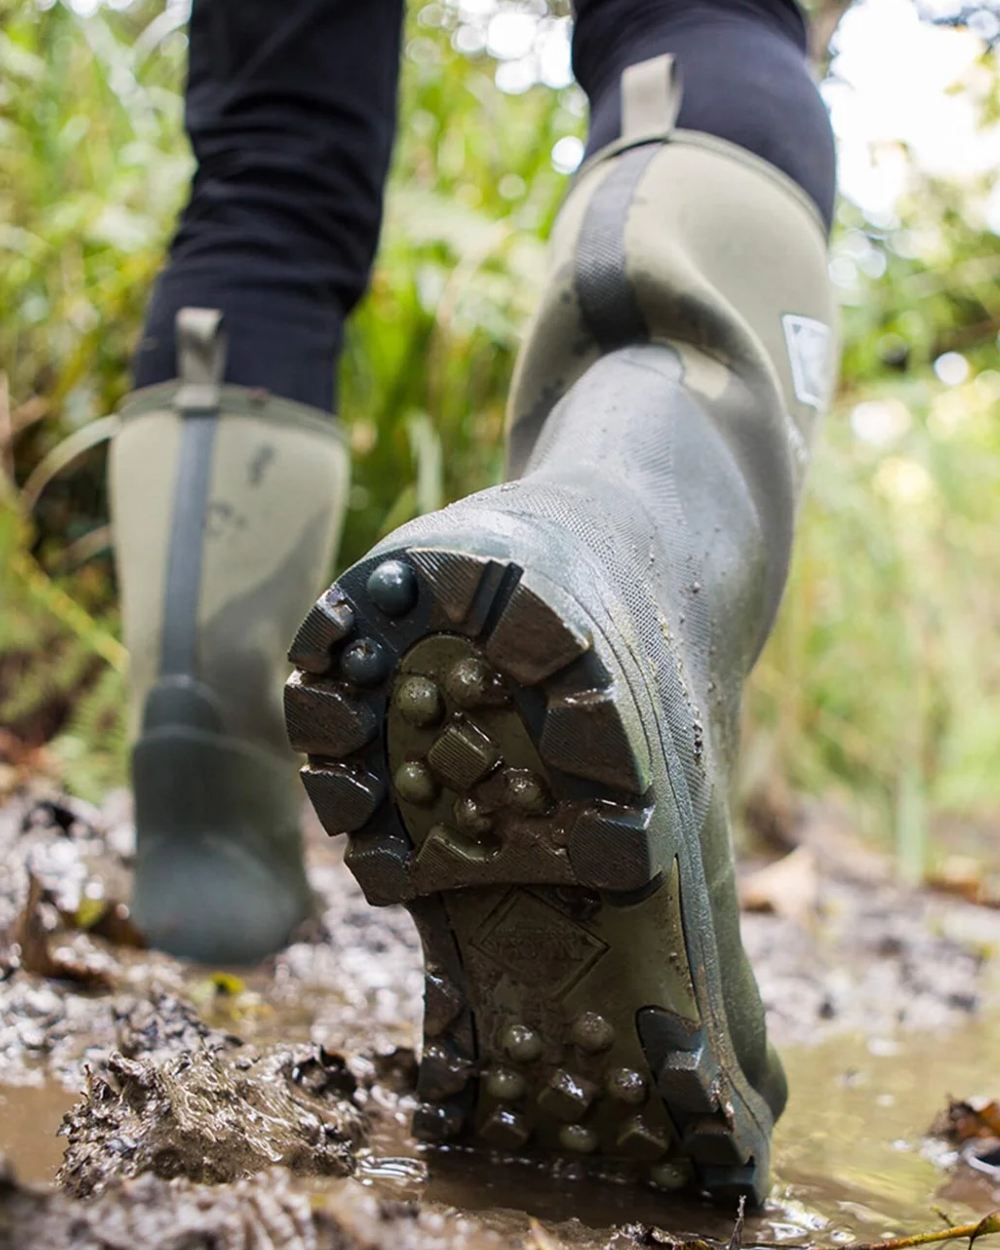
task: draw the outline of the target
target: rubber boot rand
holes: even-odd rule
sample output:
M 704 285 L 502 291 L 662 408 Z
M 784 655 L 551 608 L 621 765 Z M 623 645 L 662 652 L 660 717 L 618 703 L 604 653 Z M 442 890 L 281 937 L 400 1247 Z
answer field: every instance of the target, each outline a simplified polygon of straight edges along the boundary
M 372 904 L 405 903 L 425 946 L 426 997 L 416 1134 L 430 1141 L 461 1141 L 521 1155 L 590 1159 L 598 1172 L 639 1179 L 666 1191 L 691 1185 L 726 1203 L 767 1193 L 771 1130 L 786 1101 L 784 1073 L 767 1040 L 762 1002 L 740 941 L 727 803 L 742 684 L 768 632 L 782 591 L 810 432 L 831 385 L 833 350 L 824 229 L 812 205 L 779 171 L 715 138 L 669 130 L 674 92 L 663 60 L 625 75 L 625 139 L 584 169 L 566 203 L 552 244 L 553 274 L 518 367 L 511 402 L 511 480 L 395 531 L 319 599 L 295 638 L 285 710 L 292 743 L 310 756 L 303 780 L 327 832 L 348 834 L 347 861 Z
M 341 433 L 332 417 L 259 391 L 223 384 L 224 341 L 218 313 L 186 308 L 177 317 L 179 380 L 139 391 L 126 400 L 111 455 L 110 481 L 125 638 L 131 657 L 132 768 L 138 836 L 133 908 L 136 922 L 153 945 L 180 955 L 218 963 L 248 963 L 280 947 L 309 910 L 311 898 L 303 868 L 299 829 L 301 790 L 284 730 L 281 706 L 286 640 L 331 569 L 346 494 L 348 459 Z

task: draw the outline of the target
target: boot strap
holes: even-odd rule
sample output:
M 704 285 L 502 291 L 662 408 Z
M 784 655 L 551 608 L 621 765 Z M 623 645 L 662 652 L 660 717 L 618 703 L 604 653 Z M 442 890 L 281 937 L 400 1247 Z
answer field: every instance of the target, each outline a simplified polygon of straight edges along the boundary
M 621 76 L 621 138 L 627 146 L 650 141 L 668 139 L 675 126 L 682 98 L 682 89 L 679 68 L 673 55 L 665 54 L 627 67 Z
M 673 55 L 665 54 L 625 68 L 621 78 L 621 136 L 592 154 L 576 171 L 574 182 L 594 167 L 635 147 L 668 142 L 673 134 L 683 95 L 680 70 Z
M 183 415 L 196 415 L 216 412 L 219 408 L 221 388 L 224 376 L 227 343 L 221 310 L 187 307 L 178 312 L 175 325 L 176 345 L 180 382 L 174 401 L 175 409 Z

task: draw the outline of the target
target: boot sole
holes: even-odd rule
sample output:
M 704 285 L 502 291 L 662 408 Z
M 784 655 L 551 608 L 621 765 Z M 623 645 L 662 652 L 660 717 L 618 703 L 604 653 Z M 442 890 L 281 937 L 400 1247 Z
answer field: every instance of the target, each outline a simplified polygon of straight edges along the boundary
M 671 1190 L 695 1186 L 720 1201 L 763 1200 L 767 1187 L 771 1114 L 737 1069 L 724 1023 L 709 1017 L 711 967 L 692 943 L 706 912 L 689 906 L 676 767 L 663 769 L 663 750 L 651 751 L 643 725 L 656 726 L 656 716 L 636 703 L 643 679 L 627 672 L 592 614 L 529 561 L 460 546 L 395 549 L 355 565 L 308 613 L 288 655 L 297 668 L 286 688 L 286 720 L 292 746 L 309 757 L 301 776 L 326 832 L 348 835 L 347 862 L 371 904 L 403 903 L 415 918 L 425 953 L 425 1020 L 414 1134 L 427 1142 L 466 1142 L 528 1157 L 590 1158 L 602 1172 Z

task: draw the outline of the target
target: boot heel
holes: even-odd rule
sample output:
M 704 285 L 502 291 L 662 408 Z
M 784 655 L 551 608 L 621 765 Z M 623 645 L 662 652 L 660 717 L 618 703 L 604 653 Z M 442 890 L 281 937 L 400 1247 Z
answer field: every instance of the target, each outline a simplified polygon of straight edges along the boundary
M 136 922 L 151 944 L 194 959 L 216 963 L 250 963 L 279 948 L 308 913 L 310 894 L 302 866 L 296 795 L 289 779 L 287 764 L 246 743 L 201 728 L 169 726 L 147 731 L 134 747 L 132 765 L 138 838 L 133 908 Z
M 594 627 L 565 592 L 514 563 L 459 551 L 415 549 L 359 566 L 319 601 L 304 622 L 288 656 L 301 667 L 286 686 L 286 717 L 291 745 L 311 757 L 301 776 L 326 831 L 351 835 L 347 859 L 372 903 L 400 902 L 441 891 L 500 883 L 560 885 L 631 892 L 647 888 L 668 867 L 675 849 L 668 812 L 655 813 L 651 798 L 649 750 L 630 689 L 604 649 L 595 649 Z

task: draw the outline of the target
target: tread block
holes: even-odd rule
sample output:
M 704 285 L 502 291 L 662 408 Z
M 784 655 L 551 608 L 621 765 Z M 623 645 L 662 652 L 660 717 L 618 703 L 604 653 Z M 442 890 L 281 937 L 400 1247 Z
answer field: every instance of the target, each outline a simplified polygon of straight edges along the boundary
M 500 1106 L 494 1109 L 484 1122 L 480 1130 L 481 1136 L 491 1144 L 503 1148 L 517 1148 L 523 1146 L 529 1139 L 531 1132 L 526 1118 L 521 1112 Z
M 761 1185 L 762 1177 L 761 1172 L 752 1157 L 747 1163 L 740 1165 L 709 1165 L 701 1168 L 701 1182 L 716 1202 L 724 1202 L 736 1208 L 740 1199 L 744 1198 L 752 1206 L 759 1206 L 765 1199 L 768 1191 Z
M 514 588 L 486 645 L 487 656 L 497 667 L 523 685 L 534 686 L 565 667 L 591 647 L 591 636 L 567 620 L 535 593 L 520 582 Z
M 418 1083 L 418 1092 L 421 1097 L 437 1102 L 459 1093 L 465 1088 L 472 1074 L 471 1062 L 459 1054 L 450 1043 L 442 1039 L 425 1046 L 420 1065 Z
M 700 1021 L 688 1018 L 664 1008 L 650 1007 L 640 1011 L 636 1020 L 643 1047 L 650 1059 L 654 1070 L 664 1061 L 668 1053 L 677 1050 L 697 1050 L 704 1040 Z
M 683 1141 L 684 1147 L 699 1164 L 729 1167 L 747 1165 L 750 1153 L 742 1148 L 732 1130 L 720 1120 L 706 1117 L 695 1122 L 685 1134 Z
M 597 1091 L 597 1087 L 595 1083 L 563 1069 L 557 1069 L 550 1077 L 546 1086 L 538 1096 L 538 1106 L 545 1114 L 565 1123 L 575 1123 L 583 1118 L 590 1106 Z
M 425 973 L 424 1014 L 424 1033 L 431 1037 L 436 1037 L 445 1032 L 458 1016 L 463 1009 L 463 998 L 458 986 L 443 974 L 427 965 Z
M 616 1144 L 619 1150 L 626 1156 L 640 1160 L 652 1162 L 662 1157 L 669 1147 L 670 1141 L 666 1133 L 648 1122 L 643 1115 L 637 1114 L 626 1120 L 618 1135 Z
M 306 754 L 341 758 L 365 746 L 376 733 L 376 716 L 369 707 L 348 697 L 343 690 L 331 685 L 303 682 L 301 673 L 294 673 L 285 685 L 284 708 L 289 741 L 293 749 Z
M 413 1116 L 412 1125 L 414 1136 L 421 1140 L 431 1142 L 442 1142 L 454 1137 L 460 1132 L 464 1121 L 464 1113 L 461 1107 L 455 1105 L 424 1103 L 418 1107 Z
M 594 888 L 625 891 L 639 889 L 648 884 L 662 867 L 654 850 L 650 830 L 654 809 L 650 807 L 642 809 L 623 807 L 615 804 L 600 802 L 582 811 L 570 832 L 567 849 L 575 872 L 581 884 Z
M 436 740 L 427 755 L 427 761 L 435 773 L 450 787 L 459 791 L 467 791 L 490 772 L 500 757 L 500 751 L 488 735 L 470 722 L 451 724 Z
M 460 888 L 472 882 L 482 882 L 482 864 L 497 851 L 459 839 L 447 826 L 434 826 L 418 850 L 414 865 L 414 881 L 416 889 L 422 893 L 432 893 L 446 889 Z
M 356 878 L 368 901 L 373 905 L 379 906 L 402 902 L 413 897 L 414 893 L 409 873 L 409 845 L 400 838 L 390 833 L 372 830 L 352 835 L 344 862 Z
M 688 1114 L 709 1114 L 719 1107 L 719 1069 L 709 1053 L 707 1046 L 703 1045 L 693 1051 L 677 1051 L 668 1055 L 658 1074 L 658 1089 L 670 1107 Z
M 411 548 L 407 554 L 410 561 L 430 587 L 438 603 L 450 621 L 457 625 L 463 622 L 470 612 L 478 590 L 488 568 L 495 563 L 491 559 L 460 552 L 431 548 L 423 549 Z
M 345 766 L 332 765 L 328 766 L 306 765 L 300 771 L 306 793 L 327 833 L 331 835 L 357 831 L 369 820 L 384 798 L 385 787 L 382 781 L 372 774 L 351 769 Z
M 549 704 L 539 745 L 543 760 L 566 773 L 638 795 L 646 792 L 650 783 L 650 766 L 645 741 L 638 723 L 631 733 L 624 722 L 619 697 L 614 690 L 591 690 L 557 698 Z
M 421 894 L 488 884 L 508 885 L 512 883 L 527 884 L 576 885 L 576 880 L 569 859 L 556 847 L 535 846 L 521 847 L 510 843 L 502 844 L 495 840 L 473 841 L 444 825 L 433 826 L 417 852 L 412 871 L 414 889 Z
M 353 631 L 355 620 L 353 609 L 335 584 L 320 597 L 306 616 L 295 636 L 288 653 L 289 661 L 305 671 L 315 675 L 321 675 L 329 671 L 332 662 L 330 650 Z

